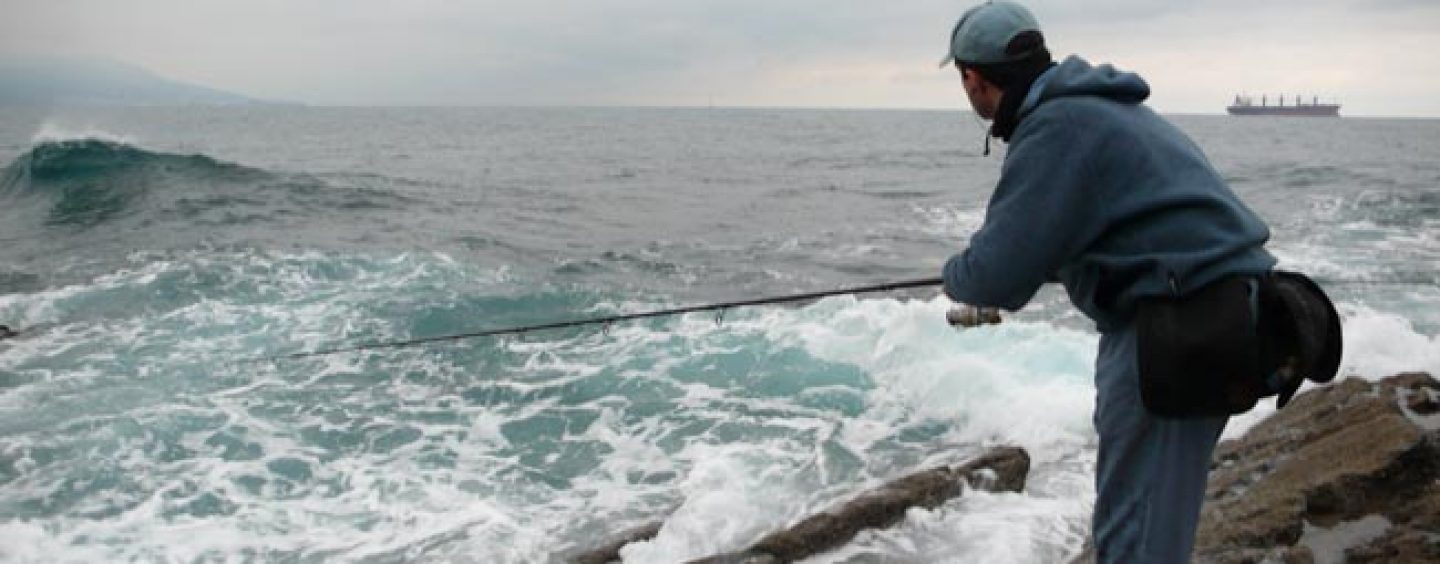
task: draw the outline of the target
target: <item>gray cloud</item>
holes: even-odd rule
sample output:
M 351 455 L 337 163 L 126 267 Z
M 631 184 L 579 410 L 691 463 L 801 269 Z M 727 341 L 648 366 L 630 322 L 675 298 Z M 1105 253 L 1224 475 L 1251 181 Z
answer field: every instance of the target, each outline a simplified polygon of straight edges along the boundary
M 693 105 L 702 104 L 891 107 L 959 107 L 962 102 L 952 75 L 933 68 L 950 27 L 969 2 L 918 0 L 894 3 L 853 0 L 697 0 L 527 1 L 256 0 L 243 2 L 52 0 L 11 0 L 0 36 L 0 52 L 113 56 L 176 78 L 263 97 L 340 104 L 436 104 Z M 1143 72 L 1156 88 L 1155 105 L 1165 111 L 1218 111 L 1234 90 L 1309 89 L 1326 96 L 1346 98 L 1347 112 L 1440 114 L 1440 66 L 1430 54 L 1440 50 L 1440 4 L 1429 0 L 1312 0 L 1301 4 L 1228 0 L 1037 0 L 1030 2 L 1057 54 L 1079 53 Z M 1396 57 L 1396 45 L 1426 57 Z

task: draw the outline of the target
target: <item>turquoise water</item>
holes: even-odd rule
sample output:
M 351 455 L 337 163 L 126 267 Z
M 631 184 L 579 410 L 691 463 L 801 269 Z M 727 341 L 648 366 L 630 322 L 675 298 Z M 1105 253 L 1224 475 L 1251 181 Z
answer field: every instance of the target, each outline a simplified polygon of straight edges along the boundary
M 324 348 L 931 276 L 977 225 L 1000 159 L 979 157 L 979 136 L 964 116 L 938 112 L 561 110 L 155 109 L 6 114 L 0 133 L 0 322 L 27 332 L 0 344 L 0 556 L 6 561 L 373 561 L 544 562 L 639 524 L 665 519 L 660 536 L 626 550 L 626 562 L 672 562 L 729 550 L 882 480 L 933 465 L 957 462 L 991 444 L 1020 444 L 1036 462 L 1025 494 L 970 494 L 814 561 L 1057 561 L 1077 550 L 1087 527 L 1095 444 L 1090 422 L 1094 333 L 1052 287 L 1004 325 L 959 333 L 942 322 L 948 303 L 932 291 L 834 298 L 792 307 L 761 307 L 627 323 L 286 361 L 253 360 Z M 1400 370 L 1440 370 L 1440 218 L 1440 121 L 1282 119 L 1177 118 L 1275 230 L 1274 250 L 1287 265 L 1327 279 L 1346 316 L 1346 374 L 1375 379 Z M 1264 407 L 1231 425 L 1235 434 L 1271 409 Z

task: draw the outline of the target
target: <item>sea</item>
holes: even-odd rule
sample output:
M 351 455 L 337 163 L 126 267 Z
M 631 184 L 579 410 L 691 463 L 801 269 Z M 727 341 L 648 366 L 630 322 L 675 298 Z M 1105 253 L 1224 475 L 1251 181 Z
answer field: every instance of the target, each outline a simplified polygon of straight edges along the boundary
M 252 106 L 0 110 L 0 323 L 20 332 L 0 346 L 0 562 L 556 562 L 640 525 L 663 522 L 657 536 L 622 549 L 626 563 L 671 563 L 733 550 L 890 479 L 1012 444 L 1027 449 L 1033 464 L 1023 493 L 970 492 L 932 510 L 913 509 L 893 528 L 869 531 L 807 563 L 1065 562 L 1084 544 L 1094 495 L 1093 367 L 1098 334 L 1054 286 L 998 325 L 959 331 L 944 322 L 951 303 L 932 287 L 396 347 L 362 347 L 504 328 L 932 278 L 980 224 L 1005 151 L 983 156 L 983 126 L 970 112 L 690 108 L 352 108 Z M 1169 117 L 1196 140 L 1235 191 L 1270 224 L 1281 267 L 1312 274 L 1336 300 L 1344 320 L 1343 378 L 1379 379 L 1402 371 L 1440 371 L 1440 119 Z M 1275 410 L 1268 400 L 1226 428 L 1234 437 Z M 287 355 L 353 346 L 362 350 L 299 358 Z

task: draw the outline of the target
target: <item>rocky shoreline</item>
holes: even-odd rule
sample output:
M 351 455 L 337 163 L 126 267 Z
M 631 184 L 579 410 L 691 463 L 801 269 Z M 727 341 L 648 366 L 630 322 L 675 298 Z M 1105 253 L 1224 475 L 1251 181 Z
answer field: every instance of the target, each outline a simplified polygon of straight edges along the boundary
M 1353 378 L 1310 390 L 1236 440 L 1224 442 L 1217 448 L 1197 539 L 1195 561 L 1223 563 L 1440 562 L 1440 412 L 1440 382 L 1424 373 L 1405 373 L 1374 382 Z
M 1222 442 L 1216 450 L 1194 552 L 1194 562 L 1229 564 L 1287 563 L 1440 562 L 1440 383 L 1426 373 L 1403 373 L 1375 382 L 1353 377 L 1299 394 L 1284 408 L 1247 431 L 1241 438 Z M 1029 455 L 1017 447 L 998 447 L 962 466 L 937 468 L 906 476 L 763 538 L 742 551 L 692 561 L 705 564 L 739 563 L 762 564 L 794 561 L 837 548 L 865 528 L 888 527 L 901 520 L 910 506 L 932 508 L 972 487 L 992 491 L 1022 491 L 1029 468 Z M 568 562 L 595 564 L 619 561 L 619 552 L 626 544 L 653 538 L 664 524 L 660 521 L 619 535 L 599 547 L 567 557 Z M 1072 562 L 1090 562 L 1093 557 L 1087 549 Z

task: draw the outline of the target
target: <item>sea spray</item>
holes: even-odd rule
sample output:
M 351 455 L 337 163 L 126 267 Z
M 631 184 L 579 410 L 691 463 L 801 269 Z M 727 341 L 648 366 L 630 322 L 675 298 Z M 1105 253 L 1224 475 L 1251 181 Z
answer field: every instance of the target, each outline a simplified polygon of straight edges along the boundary
M 464 302 L 454 290 L 476 284 L 468 265 L 423 255 L 368 261 L 323 254 L 174 256 L 54 292 L 2 298 L 0 311 L 62 324 L 35 341 L 54 345 L 31 359 L 6 354 L 6 371 L 26 381 L 4 394 L 17 413 L 47 405 L 48 417 L 6 419 L 5 453 L 15 461 L 0 501 L 57 524 L 61 538 L 109 538 L 126 547 L 111 555 L 141 557 L 165 546 L 167 527 L 243 527 L 255 520 L 290 524 L 235 547 L 233 538 L 186 544 L 192 556 L 241 553 L 360 556 L 410 550 L 433 541 L 420 530 L 451 530 L 441 553 L 516 535 L 581 540 L 617 522 L 609 517 L 572 531 L 573 513 L 641 517 L 678 503 L 672 534 L 680 534 L 691 515 L 712 542 L 693 549 L 720 549 L 850 490 L 849 483 L 892 476 L 919 464 L 956 461 L 984 441 L 1085 442 L 1083 433 L 1037 434 L 1039 426 L 964 423 L 991 404 L 1019 401 L 1002 379 L 1046 363 L 1072 373 L 1038 385 L 1085 386 L 1091 338 L 1075 333 L 1075 345 L 1057 359 L 1011 362 L 1027 340 L 1053 338 L 1052 328 L 1013 326 L 1005 336 L 959 335 L 942 322 L 943 300 L 833 299 L 798 309 L 760 308 L 736 312 L 722 325 L 699 315 L 588 332 L 448 345 L 432 349 L 373 352 L 248 368 L 224 362 L 256 348 L 281 349 L 285 333 L 301 348 L 337 340 L 400 335 L 410 327 L 385 322 L 385 317 L 426 311 L 424 297 L 403 308 L 367 305 L 360 296 L 418 294 Z M 382 524 L 391 532 L 361 544 L 301 543 L 299 529 L 341 540 Z M 162 528 L 145 535 L 99 516 L 148 515 Z M 123 356 L 105 354 L 95 346 L 120 334 Z M 1064 427 L 1083 428 L 1085 407 L 1079 400 Z M 101 457 L 78 467 L 70 456 L 82 450 Z M 745 504 L 750 512 L 715 511 L 716 504 Z M 964 351 L 934 359 L 926 347 Z M 168 299 L 148 302 L 119 295 L 158 295 Z M 102 425 L 63 424 L 79 415 Z M 744 481 L 711 488 L 725 474 Z M 1033 406 L 1056 415 L 1052 400 Z M 947 396 L 928 405 L 915 399 Z M 712 473 L 738 463 L 730 474 Z

